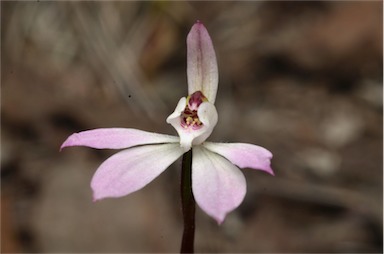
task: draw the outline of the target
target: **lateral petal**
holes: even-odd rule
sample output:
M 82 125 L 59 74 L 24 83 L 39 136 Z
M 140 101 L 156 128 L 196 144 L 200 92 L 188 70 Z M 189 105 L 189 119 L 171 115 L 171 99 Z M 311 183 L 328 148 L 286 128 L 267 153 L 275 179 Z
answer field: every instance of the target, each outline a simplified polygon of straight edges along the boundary
M 203 102 L 198 109 L 197 113 L 200 120 L 203 124 L 202 128 L 194 140 L 192 144 L 194 145 L 198 145 L 204 142 L 211 134 L 218 121 L 218 114 L 216 108 L 213 103 L 207 102 Z
M 127 128 L 99 128 L 101 129 L 96 129 L 75 133 L 68 137 L 66 141 L 62 144 L 61 149 L 72 146 L 84 146 L 101 149 L 117 149 L 128 148 L 134 146 L 147 144 L 166 143 L 174 143 L 179 142 L 179 138 L 174 136 L 155 133 L 134 129 Z
M 188 93 L 192 94 L 197 91 L 202 91 L 209 101 L 214 104 L 218 86 L 218 70 L 216 56 L 212 42 L 207 30 L 201 22 L 197 21 L 191 29 L 187 37 L 187 67 L 188 89 Z
M 264 148 L 256 145 L 243 143 L 222 143 L 206 142 L 202 145 L 209 150 L 222 156 L 226 158 L 234 164 L 241 168 L 250 168 L 263 170 L 272 175 L 275 175 L 271 167 L 271 160 L 273 156 L 271 152 Z
M 91 182 L 91 187 L 93 192 L 94 201 L 109 197 L 119 197 L 127 195 L 142 188 L 159 175 L 184 153 L 177 142 L 173 144 L 148 145 L 135 147 L 119 152 L 112 156 L 102 163 L 95 173 Z
M 220 224 L 224 221 L 226 214 L 238 207 L 243 200 L 246 193 L 246 181 L 242 172 L 234 165 L 223 157 L 208 150 L 203 147 L 193 147 L 192 178 L 192 186 L 195 199 L 200 208 L 213 218 Z

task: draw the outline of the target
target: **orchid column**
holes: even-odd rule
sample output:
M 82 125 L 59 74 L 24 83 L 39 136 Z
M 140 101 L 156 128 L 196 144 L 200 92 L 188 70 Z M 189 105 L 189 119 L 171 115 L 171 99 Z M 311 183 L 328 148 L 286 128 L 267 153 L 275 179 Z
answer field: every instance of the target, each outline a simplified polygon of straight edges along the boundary
M 143 188 L 158 176 L 174 162 L 183 155 L 182 184 L 182 198 L 185 229 L 182 252 L 193 252 L 194 216 L 194 203 L 195 199 L 200 208 L 220 224 L 224 221 L 226 215 L 240 205 L 246 195 L 246 183 L 245 178 L 239 168 L 249 168 L 262 170 L 272 175 L 271 162 L 272 154 L 265 148 L 255 145 L 243 143 L 215 143 L 206 141 L 212 132 L 218 121 L 218 115 L 214 104 L 218 87 L 218 72 L 215 52 L 209 35 L 203 24 L 197 20 L 187 37 L 187 56 L 188 96 L 180 99 L 174 112 L 165 120 L 176 129 L 179 137 L 126 128 L 106 128 L 90 130 L 72 134 L 62 145 L 61 148 L 72 146 L 85 146 L 100 149 L 124 149 L 109 158 L 100 165 L 92 178 L 91 185 L 94 201 L 106 198 L 115 198 L 124 196 Z

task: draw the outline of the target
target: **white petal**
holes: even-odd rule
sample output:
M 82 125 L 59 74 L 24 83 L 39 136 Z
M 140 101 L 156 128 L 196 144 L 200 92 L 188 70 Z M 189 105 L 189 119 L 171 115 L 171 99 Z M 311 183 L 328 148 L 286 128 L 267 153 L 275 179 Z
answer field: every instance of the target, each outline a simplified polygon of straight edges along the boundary
M 215 52 L 213 46 L 212 42 L 207 30 L 203 24 L 198 21 L 191 29 L 187 37 L 187 66 L 188 88 L 189 95 L 197 91 L 202 91 L 204 95 L 208 98 L 209 102 L 214 103 L 215 101 L 218 85 L 218 70 Z
M 235 166 L 223 157 L 211 152 L 203 147 L 199 146 L 193 148 L 192 177 L 192 186 L 195 199 L 200 208 L 215 219 L 219 224 L 222 223 L 225 218 L 226 214 L 230 212 L 239 206 L 243 200 L 246 193 L 246 182 L 243 173 Z
M 197 134 L 196 134 L 195 138 L 193 141 L 193 145 L 198 145 L 204 142 L 211 134 L 218 121 L 218 114 L 216 108 L 213 103 L 207 102 L 203 102 L 199 107 L 197 113 L 200 121 L 203 123 L 203 127 L 199 130 L 201 132 Z
M 91 186 L 93 190 L 93 194 L 94 200 L 98 200 L 109 197 L 119 197 L 127 195 L 144 187 L 160 174 L 170 165 L 182 155 L 184 151 L 177 144 L 146 145 L 144 146 L 135 147 L 122 151 L 112 156 L 102 163 L 95 173 L 91 182 Z
M 175 128 L 176 128 L 175 125 L 180 125 L 180 117 L 186 106 L 187 101 L 186 97 L 182 97 L 179 101 L 173 113 L 167 117 L 166 122 L 170 124 Z

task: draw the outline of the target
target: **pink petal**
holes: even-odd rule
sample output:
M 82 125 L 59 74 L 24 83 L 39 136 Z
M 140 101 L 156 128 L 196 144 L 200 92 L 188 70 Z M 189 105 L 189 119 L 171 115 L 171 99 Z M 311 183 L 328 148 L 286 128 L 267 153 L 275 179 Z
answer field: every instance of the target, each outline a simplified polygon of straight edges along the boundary
M 215 52 L 213 46 L 212 42 L 207 30 L 201 22 L 197 21 L 193 26 L 187 37 L 187 66 L 188 88 L 188 93 L 191 94 L 197 91 L 202 91 L 207 98 L 209 102 L 214 103 L 215 101 L 218 85 L 218 70 Z
M 184 153 L 177 142 L 174 144 L 148 145 L 130 148 L 131 149 L 124 150 L 112 156 L 102 163 L 95 173 L 91 182 L 91 186 L 93 190 L 93 194 L 94 200 L 98 200 L 109 197 L 119 197 L 127 195 L 142 188 L 159 175 Z
M 66 147 L 73 146 L 84 146 L 101 149 L 109 148 L 110 149 L 115 149 L 128 148 L 133 146 L 146 144 L 165 143 L 170 143 L 179 142 L 179 138 L 174 136 L 166 135 L 143 131 L 135 129 L 121 128 L 103 128 L 91 130 L 75 133 L 68 137 L 66 141 L 62 144 L 61 149 Z
M 266 149 L 260 146 L 250 144 L 242 143 L 220 143 L 206 142 L 202 145 L 208 149 L 213 152 L 217 153 L 223 156 L 236 165 L 241 168 L 248 168 L 259 169 L 267 172 L 272 175 L 274 175 L 274 173 L 270 166 L 271 164 L 272 153 Z
M 246 193 L 246 182 L 243 173 L 233 164 L 224 158 L 202 147 L 193 147 L 192 178 L 192 186 L 195 199 L 200 208 L 215 219 L 220 224 L 224 221 L 226 214 L 238 207 L 243 200 Z

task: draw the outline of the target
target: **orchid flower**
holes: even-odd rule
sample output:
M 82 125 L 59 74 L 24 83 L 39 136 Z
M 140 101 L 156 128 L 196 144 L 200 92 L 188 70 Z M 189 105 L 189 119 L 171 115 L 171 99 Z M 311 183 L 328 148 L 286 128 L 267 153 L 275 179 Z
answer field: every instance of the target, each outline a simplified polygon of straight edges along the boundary
M 73 146 L 85 146 L 100 149 L 124 149 L 109 158 L 100 165 L 92 178 L 91 185 L 94 201 L 110 197 L 121 197 L 141 189 L 157 177 L 174 162 L 185 153 L 191 149 L 193 154 L 192 165 L 192 192 L 199 207 L 220 224 L 224 221 L 226 215 L 240 205 L 246 195 L 246 179 L 239 168 L 249 168 L 262 170 L 272 175 L 274 174 L 270 166 L 272 155 L 267 149 L 256 145 L 241 143 L 215 143 L 206 141 L 212 132 L 218 120 L 218 114 L 214 104 L 218 87 L 218 71 L 216 57 L 212 42 L 207 30 L 201 22 L 197 21 L 193 26 L 187 37 L 187 64 L 188 96 L 180 99 L 175 110 L 165 121 L 170 124 L 176 129 L 179 137 L 126 128 L 104 128 L 85 131 L 73 134 L 62 144 L 61 148 Z

